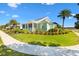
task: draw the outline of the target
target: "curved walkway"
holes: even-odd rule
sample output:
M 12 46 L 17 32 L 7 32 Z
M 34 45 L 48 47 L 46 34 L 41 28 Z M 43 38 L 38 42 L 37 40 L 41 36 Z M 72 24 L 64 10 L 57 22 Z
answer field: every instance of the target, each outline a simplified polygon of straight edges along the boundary
M 33 55 L 46 56 L 46 55 L 49 56 L 75 56 L 79 55 L 79 45 L 72 46 L 68 47 L 47 47 L 35 45 L 32 45 L 21 42 L 13 38 L 7 34 L 2 31 L 0 31 L 0 37 L 1 37 L 4 44 L 6 46 L 12 49 L 12 50 L 16 50 L 16 51 L 24 53 Z

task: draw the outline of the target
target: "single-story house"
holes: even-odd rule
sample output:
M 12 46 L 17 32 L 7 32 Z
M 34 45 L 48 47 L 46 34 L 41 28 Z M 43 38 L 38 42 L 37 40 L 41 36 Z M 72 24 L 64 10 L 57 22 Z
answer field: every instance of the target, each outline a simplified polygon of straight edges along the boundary
M 30 32 L 41 31 L 49 31 L 47 30 L 51 29 L 55 27 L 53 23 L 49 18 L 50 17 L 41 17 L 43 18 L 39 18 L 35 20 L 30 21 L 25 24 L 21 24 L 20 29 L 26 29 L 32 31 Z

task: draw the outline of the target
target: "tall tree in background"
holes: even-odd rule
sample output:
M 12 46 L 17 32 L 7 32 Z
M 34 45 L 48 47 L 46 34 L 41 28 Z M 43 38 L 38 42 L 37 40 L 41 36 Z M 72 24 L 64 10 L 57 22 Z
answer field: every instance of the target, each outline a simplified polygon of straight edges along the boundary
M 13 18 L 12 21 L 11 19 L 9 23 L 10 27 L 11 28 L 16 28 L 19 23 L 15 20 Z
M 64 30 L 64 23 L 66 16 L 67 18 L 71 16 L 71 11 L 67 9 L 65 9 L 61 11 L 60 12 L 58 16 L 58 17 L 62 18 L 62 27 Z
M 17 25 L 19 23 L 15 20 L 13 19 L 11 20 L 10 20 L 9 24 L 12 25 Z

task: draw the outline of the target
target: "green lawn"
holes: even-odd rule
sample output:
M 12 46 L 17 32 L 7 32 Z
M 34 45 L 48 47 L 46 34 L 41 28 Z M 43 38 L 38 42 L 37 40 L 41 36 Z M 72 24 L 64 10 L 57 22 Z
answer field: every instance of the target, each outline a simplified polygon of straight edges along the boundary
M 2 41 L 1 40 L 0 38 L 0 56 L 31 56 L 28 54 L 24 54 L 10 49 L 3 45 Z
M 51 43 L 60 44 L 60 46 L 69 46 L 79 44 L 79 37 L 77 36 L 72 32 L 68 34 L 56 35 L 44 35 L 30 34 L 14 34 L 10 35 L 12 36 L 18 40 L 24 42 L 40 42 L 44 44 L 48 44 L 47 45 Z

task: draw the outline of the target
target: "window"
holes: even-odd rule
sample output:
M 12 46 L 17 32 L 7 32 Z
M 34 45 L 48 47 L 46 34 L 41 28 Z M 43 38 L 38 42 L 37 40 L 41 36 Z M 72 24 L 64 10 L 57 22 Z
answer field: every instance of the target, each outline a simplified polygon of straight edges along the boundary
M 23 24 L 22 26 L 23 30 L 25 28 L 25 24 Z

